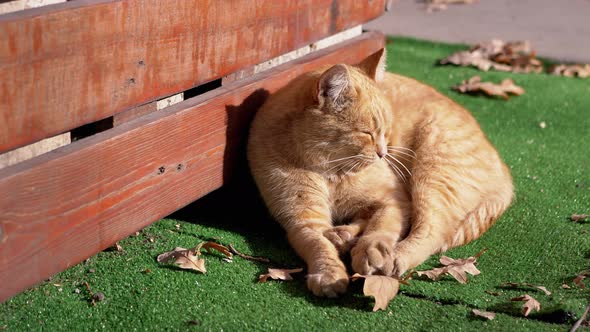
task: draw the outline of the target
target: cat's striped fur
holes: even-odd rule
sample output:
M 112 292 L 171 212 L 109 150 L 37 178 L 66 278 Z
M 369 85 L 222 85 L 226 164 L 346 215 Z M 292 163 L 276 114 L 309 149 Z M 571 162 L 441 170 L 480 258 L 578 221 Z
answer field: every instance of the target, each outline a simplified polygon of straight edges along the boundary
M 350 251 L 353 271 L 363 274 L 400 275 L 421 263 L 431 255 L 471 241 L 486 231 L 510 204 L 513 197 L 513 187 L 510 172 L 469 112 L 433 89 L 412 79 L 384 72 L 384 52 L 380 51 L 356 66 L 338 65 L 302 75 L 270 97 L 257 114 L 251 128 L 248 149 L 248 156 L 252 172 L 261 194 L 271 213 L 285 229 L 291 245 L 308 265 L 308 286 L 315 295 L 334 296 L 345 291 L 348 283 L 347 270 L 338 255 Z

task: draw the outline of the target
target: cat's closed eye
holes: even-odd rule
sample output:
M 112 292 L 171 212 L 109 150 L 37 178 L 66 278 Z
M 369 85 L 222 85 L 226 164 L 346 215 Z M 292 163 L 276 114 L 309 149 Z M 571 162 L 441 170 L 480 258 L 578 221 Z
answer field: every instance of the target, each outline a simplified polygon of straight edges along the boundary
M 373 142 L 374 140 L 374 136 L 372 132 L 368 131 L 361 131 L 359 132 L 365 136 L 370 137 Z

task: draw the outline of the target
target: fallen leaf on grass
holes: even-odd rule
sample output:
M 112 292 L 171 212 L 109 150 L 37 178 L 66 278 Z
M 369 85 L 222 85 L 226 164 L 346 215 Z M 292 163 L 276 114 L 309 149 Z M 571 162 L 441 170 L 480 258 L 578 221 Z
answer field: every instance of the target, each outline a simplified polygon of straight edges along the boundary
M 210 254 L 212 250 L 220 252 L 228 258 L 232 258 L 232 254 L 227 247 L 212 241 L 199 243 L 194 249 L 187 249 L 178 247 L 171 251 L 161 254 L 157 257 L 157 261 L 161 263 L 172 263 L 183 269 L 191 269 L 202 273 L 206 273 L 205 263 L 205 259 L 201 257 L 201 249 L 205 248 Z
M 268 273 L 260 275 L 259 278 L 259 282 L 262 283 L 267 282 L 268 278 L 287 281 L 293 280 L 291 274 L 295 273 L 299 273 L 303 271 L 303 269 L 302 268 L 292 269 L 280 269 L 268 268 Z
M 507 283 L 503 283 L 499 286 L 504 287 L 511 287 L 515 288 L 522 287 L 527 287 L 539 289 L 547 295 L 551 295 L 551 293 L 547 288 L 543 286 L 535 285 L 528 283 L 521 283 L 505 282 Z
M 561 285 L 561 288 L 564 289 L 570 289 L 572 288 L 568 285 L 564 283 L 564 284 Z
M 191 269 L 202 273 L 206 273 L 205 260 L 202 258 L 197 246 L 196 248 L 192 249 L 187 249 L 180 247 L 178 247 L 171 251 L 162 254 L 157 257 L 157 261 L 161 263 L 172 263 L 183 269 Z
M 375 303 L 372 311 L 383 310 L 387 308 L 388 304 L 397 294 L 399 290 L 399 285 L 400 281 L 397 279 L 392 277 L 377 275 L 361 275 L 356 273 L 350 278 L 354 281 L 360 278 L 364 278 L 363 294 L 366 296 L 370 296 L 375 298 Z
M 479 275 L 481 272 L 476 267 L 477 259 L 488 249 L 484 249 L 474 256 L 463 259 L 455 259 L 445 256 L 440 256 L 440 263 L 444 266 L 424 271 L 415 271 L 420 276 L 425 275 L 432 280 L 436 281 L 440 279 L 443 275 L 448 274 L 454 277 L 458 281 L 463 284 L 467 283 L 467 273 L 474 275 Z
M 536 311 L 540 311 L 541 306 L 539 302 L 528 294 L 525 294 L 518 297 L 512 298 L 511 301 L 517 301 L 524 302 L 523 307 L 523 314 L 525 317 L 529 315 L 533 310 Z
M 582 289 L 586 289 L 586 287 L 583 281 L 588 276 L 590 276 L 590 271 L 585 271 L 581 273 L 573 279 L 573 283 L 578 287 Z
M 459 66 L 472 66 L 484 71 L 493 70 L 526 73 L 534 72 L 539 73 L 543 70 L 543 64 L 539 60 L 535 58 L 535 53 L 531 47 L 530 42 L 526 41 L 512 41 L 506 42 L 498 39 L 494 39 L 487 42 L 483 42 L 475 45 L 469 50 L 456 52 L 446 58 L 439 61 L 440 64 L 451 64 Z
M 208 242 L 202 243 L 198 246 L 199 250 L 201 247 L 208 251 L 207 252 L 211 253 L 211 249 L 219 252 L 229 258 L 232 258 L 233 255 L 228 248 L 222 245 L 215 242 L 210 241 Z
M 496 314 L 492 312 L 489 312 L 481 311 L 477 309 L 473 309 L 472 312 L 475 316 L 484 318 L 489 320 L 493 320 L 495 318 Z
M 587 218 L 590 217 L 590 215 L 586 214 L 573 214 L 570 216 L 570 220 L 576 222 L 582 222 L 586 221 Z
M 477 93 L 482 92 L 490 96 L 498 96 L 508 100 L 509 94 L 518 95 L 522 95 L 525 91 L 523 88 L 516 85 L 514 83 L 511 79 L 507 79 L 503 80 L 500 84 L 496 84 L 491 82 L 482 82 L 480 76 L 474 76 L 468 80 L 464 80 L 460 85 L 453 87 L 453 90 L 463 93 Z
M 590 77 L 590 64 L 575 64 L 571 65 L 561 64 L 553 65 L 549 67 L 547 71 L 549 74 L 570 77 L 574 77 L 585 78 Z

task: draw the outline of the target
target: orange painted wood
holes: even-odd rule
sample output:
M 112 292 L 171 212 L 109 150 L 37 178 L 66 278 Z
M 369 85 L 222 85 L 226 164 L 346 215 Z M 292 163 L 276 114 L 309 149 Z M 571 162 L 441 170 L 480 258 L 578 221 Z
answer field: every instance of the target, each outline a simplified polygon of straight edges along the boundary
M 244 0 L 223 1 L 217 0 L 87 0 L 70 2 L 0 16 L 0 153 L 104 118 L 139 105 L 170 95 L 233 72 L 241 68 L 261 62 L 362 23 L 381 15 L 384 9 L 384 0 L 361 1 L 355 0 L 290 0 L 286 1 Z
M 252 114 L 268 96 L 296 76 L 325 64 L 340 63 L 357 63 L 384 46 L 383 34 L 371 32 L 332 47 L 317 52 L 241 81 L 237 81 L 204 94 L 134 120 L 25 162 L 0 170 L 0 281 L 0 302 L 28 287 L 87 258 L 123 238 L 218 188 L 230 179 L 235 167 L 244 157 L 244 141 Z

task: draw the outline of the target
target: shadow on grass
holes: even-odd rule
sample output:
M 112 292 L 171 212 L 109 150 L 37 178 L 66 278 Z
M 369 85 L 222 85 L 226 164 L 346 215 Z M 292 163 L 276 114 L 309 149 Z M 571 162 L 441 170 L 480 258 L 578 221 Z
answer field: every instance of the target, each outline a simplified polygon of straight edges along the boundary
M 303 261 L 299 259 L 288 243 L 283 229 L 270 217 L 264 204 L 260 197 L 250 176 L 242 176 L 231 185 L 215 191 L 169 216 L 171 218 L 244 235 L 251 255 L 264 257 L 272 260 L 270 264 L 255 261 L 251 261 L 259 270 L 260 274 L 266 273 L 268 267 L 306 267 Z M 305 273 L 295 274 L 293 282 L 271 281 L 280 283 L 282 289 L 293 297 L 302 298 L 311 304 L 318 307 L 341 307 L 370 313 L 374 299 L 362 296 L 362 281 L 350 282 L 348 292 L 336 299 L 329 299 L 316 297 L 307 289 Z

